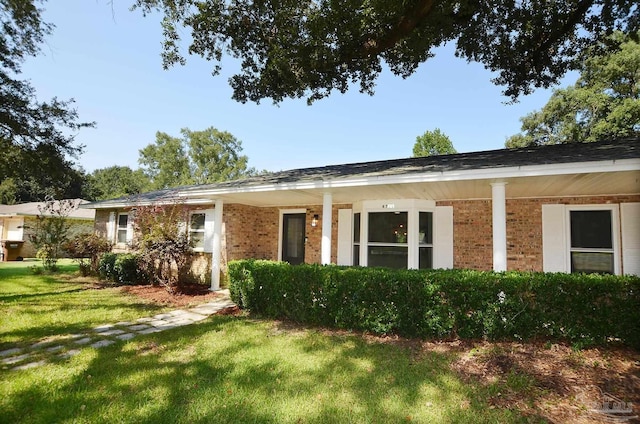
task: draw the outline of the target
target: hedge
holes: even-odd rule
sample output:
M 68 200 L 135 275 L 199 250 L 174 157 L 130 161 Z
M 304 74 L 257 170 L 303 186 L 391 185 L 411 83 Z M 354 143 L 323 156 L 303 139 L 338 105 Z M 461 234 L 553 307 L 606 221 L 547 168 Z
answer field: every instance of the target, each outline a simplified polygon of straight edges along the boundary
M 101 256 L 98 267 L 100 277 L 107 280 L 122 284 L 138 284 L 142 283 L 143 278 L 138 266 L 138 255 L 129 253 L 106 253 Z
M 551 339 L 569 341 L 579 346 L 602 344 L 614 340 L 640 349 L 640 277 L 584 274 L 506 272 L 502 273 L 462 270 L 401 270 L 311 265 L 292 266 L 287 263 L 258 260 L 242 260 L 229 263 L 230 296 L 240 307 L 270 318 L 287 319 L 302 323 L 365 331 L 380 334 L 395 334 L 408 337 L 507 340 Z

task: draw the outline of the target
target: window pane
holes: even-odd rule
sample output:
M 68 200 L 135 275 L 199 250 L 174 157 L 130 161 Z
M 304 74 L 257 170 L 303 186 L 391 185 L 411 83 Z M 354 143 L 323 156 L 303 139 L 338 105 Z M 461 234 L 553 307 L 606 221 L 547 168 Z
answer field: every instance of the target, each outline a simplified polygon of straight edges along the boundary
M 357 243 L 361 242 L 360 241 L 360 221 L 361 216 L 360 213 L 356 213 L 355 215 L 354 213 L 354 222 L 353 241 Z
M 124 214 L 122 214 L 118 216 L 118 227 L 121 228 L 125 228 L 127 227 L 128 219 L 128 215 Z
M 612 242 L 612 222 L 611 211 L 606 210 L 600 211 L 570 211 L 571 225 L 571 247 L 576 248 L 602 248 L 609 249 L 613 247 Z
M 419 212 L 419 243 L 424 244 L 433 244 L 433 220 L 431 212 Z
M 571 252 L 571 272 L 598 273 L 614 274 L 614 262 L 612 253 L 588 252 Z
M 193 248 L 203 248 L 204 246 L 204 233 L 202 232 L 191 232 L 190 235 L 191 241 Z
M 191 217 L 190 222 L 190 226 L 191 230 L 202 230 L 204 229 L 205 221 L 205 214 L 192 214 Z
M 353 248 L 353 265 L 355 266 L 359 266 L 360 247 L 359 245 L 354 245 Z
M 408 264 L 408 251 L 407 247 L 385 246 L 370 246 L 368 249 L 368 266 L 373 267 L 385 267 L 401 269 L 406 269 Z
M 125 243 L 127 242 L 126 237 L 127 233 L 126 229 L 124 230 L 118 230 L 117 233 L 117 243 Z
M 374 212 L 376 213 L 369 213 L 368 242 L 394 243 L 407 243 L 407 212 Z
M 421 247 L 419 250 L 419 269 L 433 269 L 433 249 L 430 247 Z

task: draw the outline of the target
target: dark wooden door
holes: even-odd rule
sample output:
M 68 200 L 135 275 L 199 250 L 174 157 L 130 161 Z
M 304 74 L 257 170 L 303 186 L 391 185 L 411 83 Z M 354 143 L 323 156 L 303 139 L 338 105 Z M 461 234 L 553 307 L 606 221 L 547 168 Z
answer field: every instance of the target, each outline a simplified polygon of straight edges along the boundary
M 305 229 L 306 213 L 298 213 L 296 214 L 284 214 L 283 217 L 282 254 L 282 260 L 294 265 L 300 264 L 304 262 L 305 248 Z

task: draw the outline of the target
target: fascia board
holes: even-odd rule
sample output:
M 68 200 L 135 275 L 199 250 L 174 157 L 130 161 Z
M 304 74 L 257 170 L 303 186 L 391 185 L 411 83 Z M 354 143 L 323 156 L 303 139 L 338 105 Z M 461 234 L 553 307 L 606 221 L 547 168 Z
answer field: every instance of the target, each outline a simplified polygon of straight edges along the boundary
M 269 184 L 253 186 L 197 190 L 192 190 L 188 192 L 178 193 L 179 196 L 189 196 L 194 195 L 211 197 L 239 193 L 254 193 L 279 191 L 341 188 L 357 187 L 379 185 L 404 184 L 427 182 L 467 181 L 472 180 L 495 180 L 508 178 L 593 173 L 602 173 L 632 171 L 640 171 L 640 159 L 623 159 L 606 161 L 545 165 L 534 165 L 510 167 L 419 173 L 407 175 L 376 176 L 370 177 L 349 178 L 321 181 L 298 182 L 282 184 Z

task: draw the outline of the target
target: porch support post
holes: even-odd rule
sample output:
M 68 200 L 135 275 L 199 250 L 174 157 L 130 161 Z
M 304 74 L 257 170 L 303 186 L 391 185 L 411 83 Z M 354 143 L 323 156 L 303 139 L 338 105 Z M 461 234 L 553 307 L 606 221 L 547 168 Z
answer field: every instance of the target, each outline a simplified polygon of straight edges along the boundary
M 323 198 L 322 230 L 321 249 L 321 264 L 325 265 L 331 263 L 332 220 L 332 193 L 324 193 Z
M 506 192 L 505 190 L 506 182 L 497 182 L 491 184 L 492 188 L 492 216 L 493 238 L 493 270 L 498 272 L 507 270 L 507 250 L 506 227 Z
M 223 215 L 223 201 L 219 199 L 215 200 L 214 219 L 213 245 L 212 249 L 211 278 L 211 284 L 210 291 L 216 291 L 220 290 L 221 257 L 221 243 L 222 237 Z

